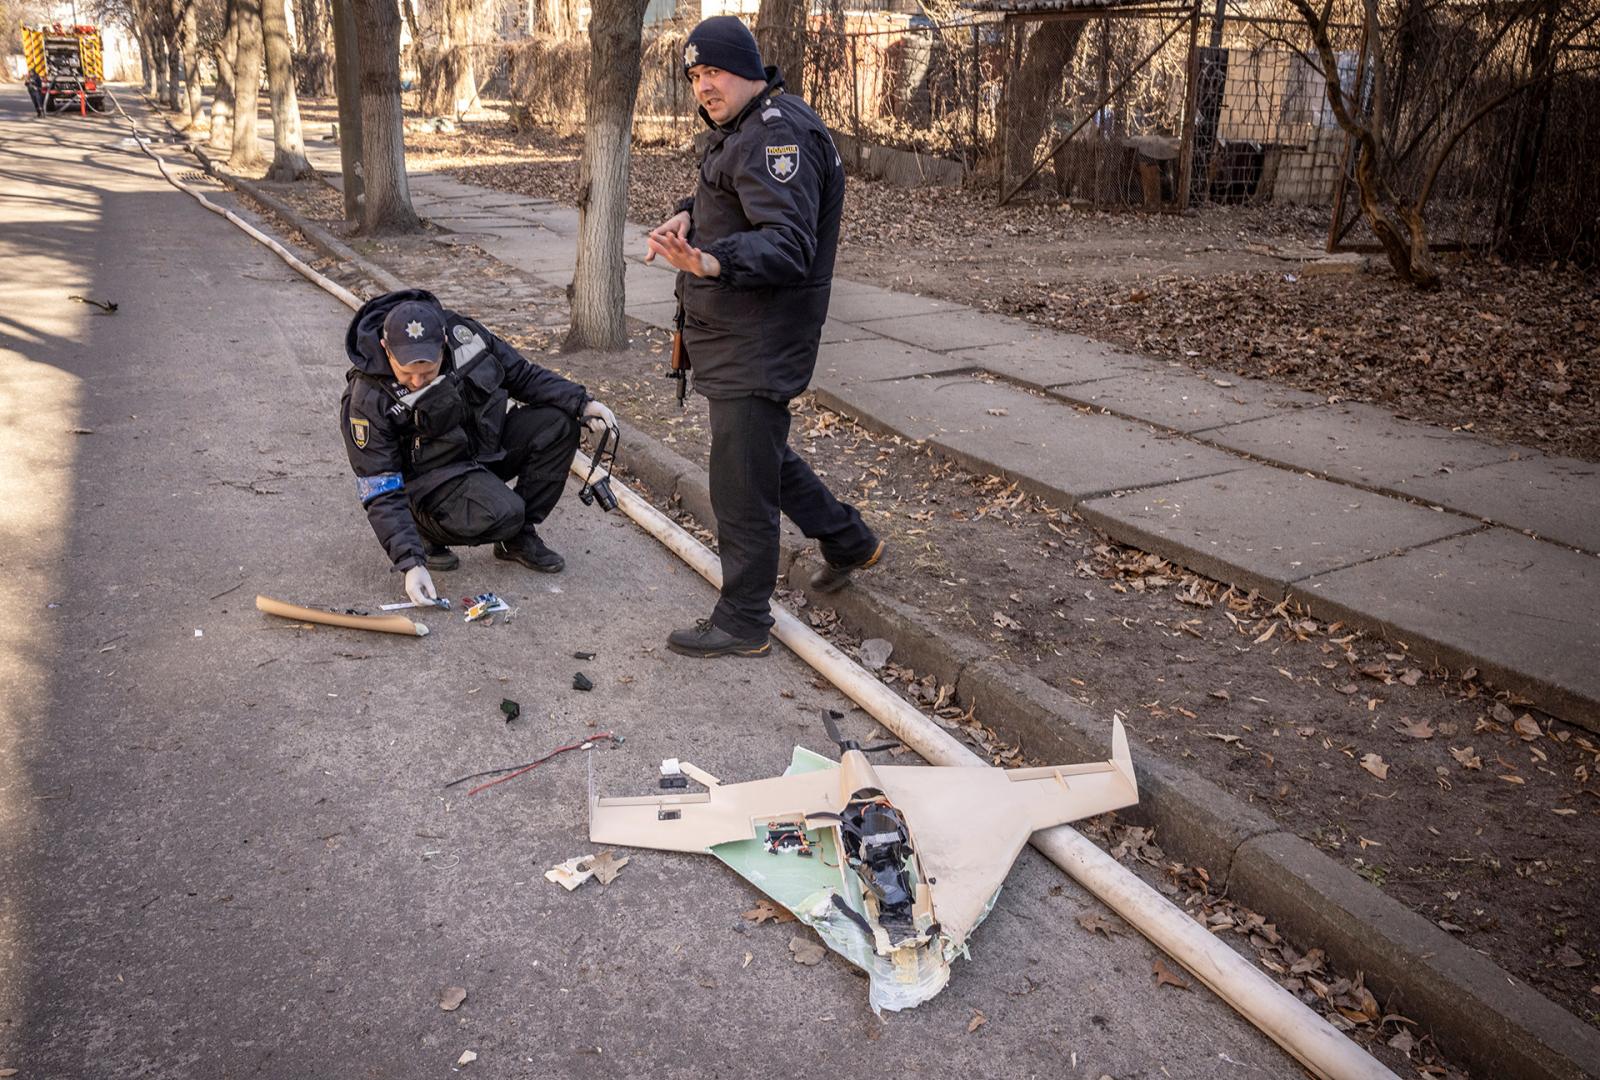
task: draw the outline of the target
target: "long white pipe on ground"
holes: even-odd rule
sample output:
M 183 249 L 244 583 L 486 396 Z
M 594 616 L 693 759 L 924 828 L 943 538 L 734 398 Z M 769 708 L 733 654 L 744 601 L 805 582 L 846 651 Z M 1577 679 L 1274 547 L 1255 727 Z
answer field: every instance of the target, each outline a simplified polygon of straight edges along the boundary
M 1334 1080 L 1395 1080 L 1393 1073 L 1239 954 L 1073 828 L 1063 825 L 1035 833 L 1030 840 L 1035 848 L 1176 961 L 1318 1077 Z M 985 767 L 989 764 L 781 606 L 773 605 L 776 637 L 917 753 L 934 765 Z M 612 489 L 626 514 L 715 586 L 721 588 L 720 560 L 679 525 L 613 478 Z M 580 477 L 587 473 L 590 461 L 580 452 L 571 469 Z
M 1313 1075 L 1331 1080 L 1397 1080 L 1394 1074 L 1174 905 L 1068 825 L 1034 833 L 1031 844 L 1305 1066 Z M 774 605 L 775 633 L 779 640 L 824 676 L 924 759 L 939 766 L 991 767 L 982 759 L 783 608 Z M 653 506 L 613 478 L 612 488 L 627 515 L 718 589 L 721 584 L 720 562 L 712 552 Z M 297 271 L 355 311 L 361 299 L 306 265 L 278 243 L 230 212 L 216 206 L 172 176 L 159 156 L 149 151 L 130 116 L 123 112 L 140 144 L 169 181 L 264 244 Z M 581 477 L 589 470 L 590 460 L 580 452 L 572 463 L 572 472 Z

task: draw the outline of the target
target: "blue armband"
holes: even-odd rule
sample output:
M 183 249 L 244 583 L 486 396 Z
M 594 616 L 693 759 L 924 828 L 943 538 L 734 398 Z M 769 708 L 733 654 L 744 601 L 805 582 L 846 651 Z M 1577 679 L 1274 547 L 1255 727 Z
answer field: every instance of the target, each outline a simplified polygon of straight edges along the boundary
M 403 479 L 400 473 L 392 472 L 370 476 L 357 476 L 356 480 L 361 503 L 364 507 L 384 493 L 403 490 Z

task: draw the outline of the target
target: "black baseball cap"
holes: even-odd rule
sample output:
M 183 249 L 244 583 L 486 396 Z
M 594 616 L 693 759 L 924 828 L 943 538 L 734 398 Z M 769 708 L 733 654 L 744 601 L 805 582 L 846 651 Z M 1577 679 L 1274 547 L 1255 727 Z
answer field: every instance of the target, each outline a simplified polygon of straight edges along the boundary
M 445 342 L 445 329 L 441 311 L 436 305 L 419 301 L 404 301 L 392 308 L 385 318 L 383 326 L 383 341 L 396 363 L 403 366 L 418 363 L 438 363 L 442 361 Z

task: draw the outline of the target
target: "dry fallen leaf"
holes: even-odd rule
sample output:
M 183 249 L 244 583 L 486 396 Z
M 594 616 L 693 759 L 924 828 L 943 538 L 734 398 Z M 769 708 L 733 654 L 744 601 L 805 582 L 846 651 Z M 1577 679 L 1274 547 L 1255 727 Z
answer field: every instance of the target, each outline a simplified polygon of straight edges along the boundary
M 1402 717 L 1403 722 L 1399 725 L 1394 726 L 1393 730 L 1403 735 L 1416 739 L 1429 739 L 1434 736 L 1435 730 L 1428 719 L 1412 721 Z
M 1087 931 L 1091 933 L 1099 932 L 1108 938 L 1114 935 L 1120 935 L 1126 933 L 1120 924 L 1108 919 L 1096 912 L 1090 912 L 1077 915 L 1077 922 Z
M 1152 974 L 1155 978 L 1157 988 L 1163 985 L 1169 985 L 1181 990 L 1190 990 L 1189 985 L 1169 968 L 1159 956 L 1153 961 Z
M 754 908 L 741 913 L 743 919 L 759 925 L 769 920 L 779 923 L 796 921 L 795 916 L 787 909 L 776 905 L 766 899 L 761 899 Z
M 750 964 L 753 958 L 753 954 L 746 950 L 741 965 L 741 969 L 747 968 Z
M 1022 624 L 1002 612 L 997 611 L 992 614 L 992 619 L 995 625 L 1005 629 L 1016 630 L 1022 630 Z
M 1555 954 L 1554 960 L 1564 968 L 1581 968 L 1585 963 L 1580 953 L 1571 945 L 1563 945 Z
M 1368 753 L 1362 757 L 1360 763 L 1362 768 L 1381 780 L 1386 780 L 1389 767 L 1383 760 L 1381 756 L 1375 753 Z
M 630 857 L 615 858 L 609 848 L 593 858 L 589 867 L 598 881 L 603 885 L 607 885 L 614 881 L 624 866 L 630 861 Z
M 467 999 L 467 990 L 462 987 L 449 987 L 440 991 L 439 998 L 439 1007 L 444 1011 L 455 1011 Z
M 1241 741 L 1241 737 L 1236 735 L 1212 732 L 1202 732 L 1205 737 L 1218 740 L 1228 744 L 1237 743 Z
M 1519 776 L 1504 774 L 1497 777 L 1506 782 L 1519 785 L 1525 784 L 1525 779 Z
M 1475 770 L 1481 769 L 1481 757 L 1474 752 L 1473 747 L 1468 746 L 1464 748 L 1450 748 L 1450 754 L 1465 768 Z
M 789 949 L 795 962 L 808 966 L 814 966 L 822 960 L 826 952 L 826 948 L 819 941 L 794 936 L 789 942 Z
M 973 1033 L 987 1022 L 985 1015 L 980 1010 L 972 1009 L 973 1015 L 967 1026 L 966 1030 L 968 1034 Z
M 473 1050 L 464 1050 L 455 1063 L 457 1067 L 465 1066 L 476 1060 L 478 1056 Z
M 1513 726 L 1518 735 L 1525 741 L 1532 741 L 1538 739 L 1542 734 L 1539 724 L 1530 714 L 1525 713 L 1516 719 Z

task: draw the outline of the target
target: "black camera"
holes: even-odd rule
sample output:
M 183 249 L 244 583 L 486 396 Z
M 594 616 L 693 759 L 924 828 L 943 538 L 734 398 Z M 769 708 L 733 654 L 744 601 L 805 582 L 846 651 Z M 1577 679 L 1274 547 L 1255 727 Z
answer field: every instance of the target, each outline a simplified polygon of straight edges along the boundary
M 608 512 L 615 509 L 618 504 L 615 496 L 611 489 L 608 476 L 592 483 L 586 483 L 580 490 L 579 495 L 580 501 L 587 505 L 593 505 L 598 504 L 603 511 Z
M 584 505 L 598 505 L 604 513 L 617 509 L 618 502 L 610 484 L 610 475 L 615 463 L 616 455 L 620 442 L 620 433 L 608 426 L 604 430 L 590 462 L 589 471 L 577 496 Z M 607 452 L 608 444 L 610 457 L 604 463 L 605 473 L 595 480 L 595 471 L 600 468 Z

